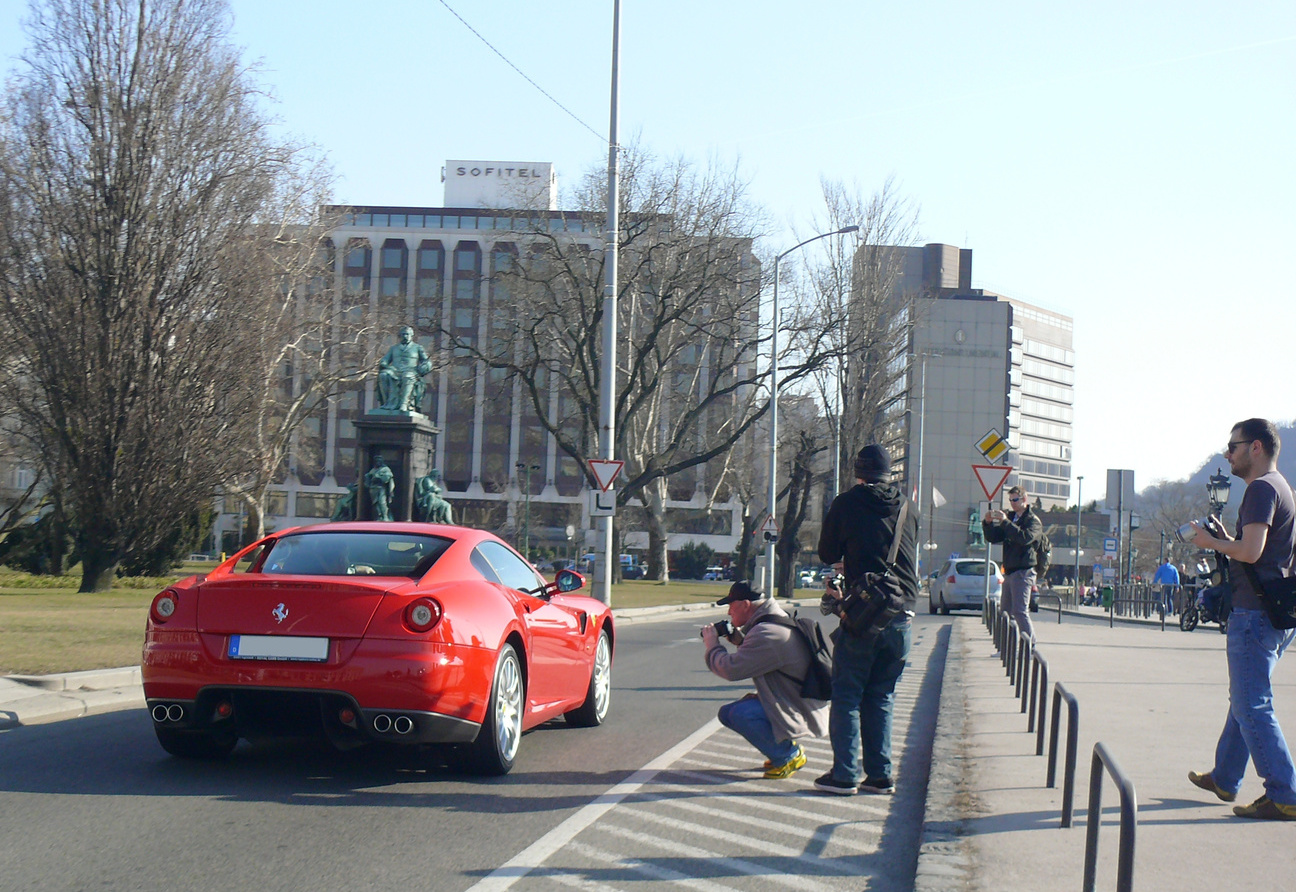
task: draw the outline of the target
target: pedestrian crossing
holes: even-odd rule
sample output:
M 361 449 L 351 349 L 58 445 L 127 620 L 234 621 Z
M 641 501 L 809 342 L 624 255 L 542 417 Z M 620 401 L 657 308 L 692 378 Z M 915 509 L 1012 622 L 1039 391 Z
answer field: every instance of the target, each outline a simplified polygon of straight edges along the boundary
M 550 890 L 573 889 L 618 892 L 664 883 L 711 892 L 742 890 L 854 890 L 880 888 L 871 882 L 888 855 L 881 849 L 897 800 L 924 796 L 924 791 L 904 788 L 905 777 L 926 778 L 926 769 L 905 773 L 905 743 L 928 656 L 929 643 L 916 635 L 908 666 L 896 688 L 891 754 L 897 771 L 897 796 L 864 795 L 836 796 L 814 791 L 813 780 L 831 768 L 832 754 L 828 739 L 802 739 L 808 764 L 789 779 L 768 780 L 763 777 L 762 756 L 736 733 L 711 722 L 649 771 L 641 771 L 615 795 L 606 795 L 598 812 L 576 822 L 568 836 L 541 848 L 531 861 L 521 856 L 477 884 L 480 889 Z M 887 866 L 893 889 L 896 865 Z

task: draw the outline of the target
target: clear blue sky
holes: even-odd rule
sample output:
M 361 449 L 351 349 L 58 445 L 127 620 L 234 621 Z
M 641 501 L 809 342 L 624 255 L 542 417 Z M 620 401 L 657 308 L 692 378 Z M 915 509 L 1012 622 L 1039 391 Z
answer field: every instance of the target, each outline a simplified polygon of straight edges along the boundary
M 820 175 L 877 188 L 889 175 L 920 208 L 920 238 L 974 249 L 973 284 L 1074 316 L 1077 365 L 1074 473 L 1085 475 L 1085 497 L 1100 497 L 1106 468 L 1134 468 L 1139 489 L 1155 480 L 1182 478 L 1218 456 L 1232 422 L 1255 414 L 1285 421 L 1296 417 L 1296 174 L 1296 2 L 1092 2 L 1069 5 L 1039 2 L 779 3 L 760 0 L 622 0 L 621 133 L 664 155 L 740 159 L 756 197 L 777 222 L 767 247 L 781 251 L 818 208 Z M 339 177 L 338 200 L 367 204 L 438 205 L 442 198 L 439 170 L 447 158 L 553 161 L 563 185 L 606 158 L 606 144 L 539 93 L 459 22 L 439 0 L 390 0 L 366 5 L 342 0 L 233 0 L 236 40 L 257 60 L 286 128 L 325 149 Z M 512 62 L 598 133 L 607 133 L 612 0 L 448 0 L 449 4 Z M 23 45 L 24 0 L 0 0 L 0 63 L 7 72 Z

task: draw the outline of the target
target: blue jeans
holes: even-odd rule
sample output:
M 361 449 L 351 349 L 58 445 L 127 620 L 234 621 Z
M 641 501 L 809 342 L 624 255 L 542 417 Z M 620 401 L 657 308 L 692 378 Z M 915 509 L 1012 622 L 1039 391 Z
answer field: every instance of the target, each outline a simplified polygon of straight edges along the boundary
M 832 776 L 840 782 L 858 784 L 865 779 L 892 779 L 891 746 L 891 729 L 895 686 L 903 671 L 911 642 L 911 623 L 905 616 L 871 638 L 863 639 L 843 632 L 837 636 L 833 658 L 832 691 L 829 731 L 834 757 Z
M 1262 610 L 1234 608 L 1228 619 L 1227 650 L 1230 687 L 1230 708 L 1226 723 L 1217 745 L 1213 778 L 1224 791 L 1237 792 L 1241 785 L 1249 757 L 1264 783 L 1266 795 L 1274 802 L 1296 806 L 1296 768 L 1273 709 L 1271 677 L 1279 659 L 1296 635 L 1296 630 L 1276 630 Z
M 718 717 L 721 723 L 742 736 L 776 766 L 783 765 L 792 760 L 798 750 L 797 744 L 791 740 L 775 741 L 772 726 L 759 699 L 753 695 L 720 707 Z

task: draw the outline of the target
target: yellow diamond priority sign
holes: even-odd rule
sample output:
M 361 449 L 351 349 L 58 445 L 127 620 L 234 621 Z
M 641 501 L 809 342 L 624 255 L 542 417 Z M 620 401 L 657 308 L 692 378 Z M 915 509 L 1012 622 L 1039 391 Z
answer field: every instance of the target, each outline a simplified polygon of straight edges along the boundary
M 990 461 L 997 461 L 1007 453 L 1010 447 L 1007 442 L 997 431 L 992 429 L 976 443 L 977 450 Z

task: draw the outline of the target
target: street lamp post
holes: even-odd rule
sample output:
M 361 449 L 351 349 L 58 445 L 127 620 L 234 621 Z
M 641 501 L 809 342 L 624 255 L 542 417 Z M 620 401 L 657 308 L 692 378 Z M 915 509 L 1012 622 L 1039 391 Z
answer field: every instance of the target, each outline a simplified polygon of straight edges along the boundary
M 1075 575 L 1073 583 L 1073 595 L 1079 592 L 1080 578 L 1080 565 L 1082 533 L 1082 487 L 1084 476 L 1080 474 L 1077 479 L 1077 515 L 1075 549 Z
M 779 319 L 778 291 L 779 285 L 779 266 L 782 258 L 810 243 L 830 236 L 846 234 L 860 230 L 858 225 L 851 225 L 832 231 L 816 235 L 799 243 L 779 254 L 774 258 L 771 339 L 771 384 L 770 421 L 768 515 L 772 519 L 776 517 L 777 486 L 777 464 L 778 366 L 779 358 L 778 341 Z M 775 554 L 776 536 L 766 531 L 766 587 L 770 596 L 775 596 Z
M 531 514 L 531 495 L 530 478 L 531 472 L 542 470 L 538 465 L 518 461 L 515 465 L 515 469 L 524 476 L 525 500 L 523 535 L 523 551 L 527 561 L 531 560 L 529 548 L 529 533 Z

